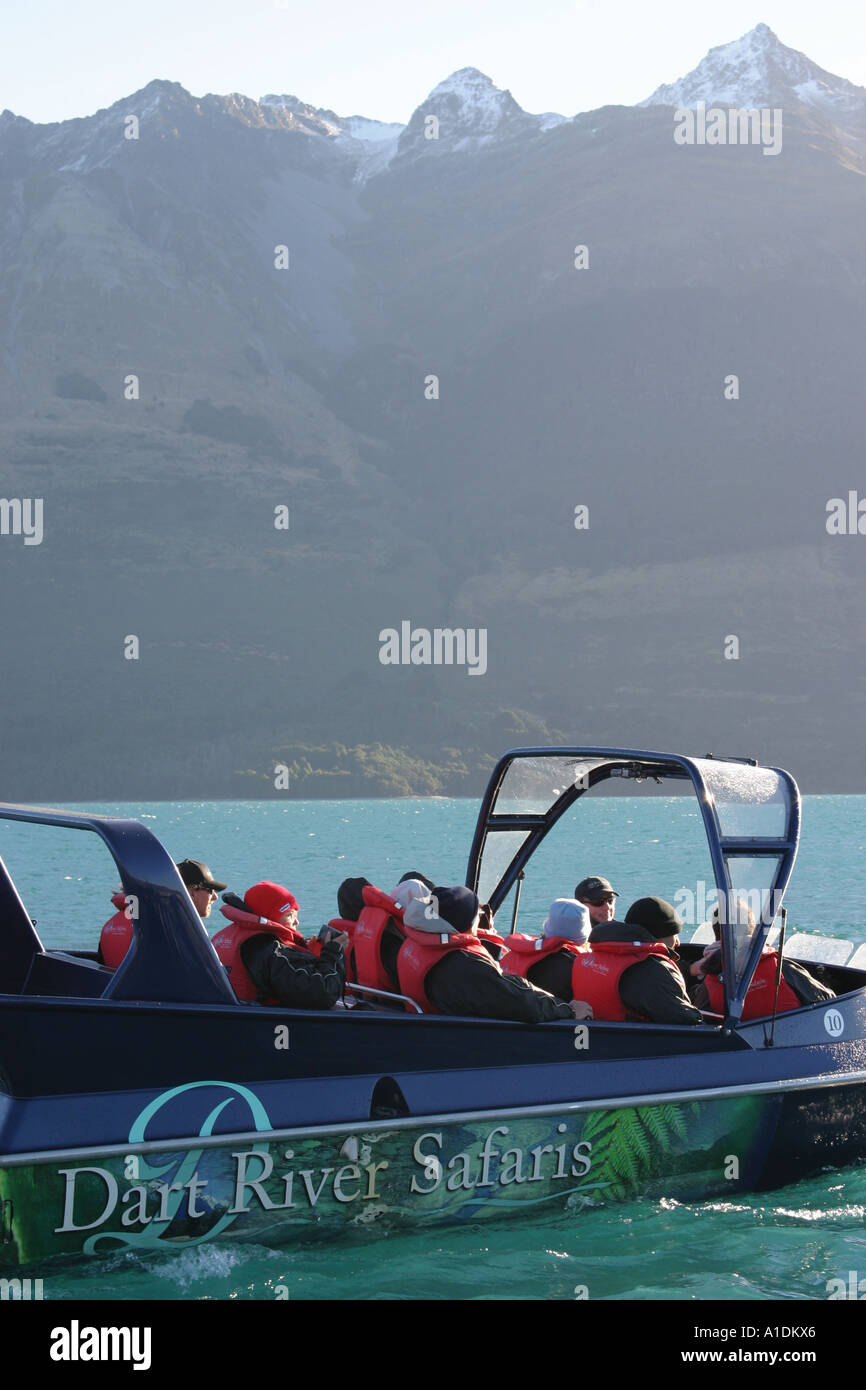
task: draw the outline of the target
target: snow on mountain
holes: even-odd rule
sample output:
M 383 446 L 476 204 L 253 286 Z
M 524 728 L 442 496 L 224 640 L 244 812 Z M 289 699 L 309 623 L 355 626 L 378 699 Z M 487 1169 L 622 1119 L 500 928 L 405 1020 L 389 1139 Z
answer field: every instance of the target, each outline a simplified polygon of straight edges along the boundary
M 309 133 L 323 134 L 332 138 L 338 137 L 343 131 L 345 122 L 332 111 L 328 109 L 317 108 L 289 94 L 279 95 L 269 94 L 259 99 L 258 106 L 276 108 L 290 112 L 297 126 Z
M 398 150 L 400 157 L 422 151 L 438 153 L 477 149 L 494 140 L 515 135 L 537 133 L 554 127 L 567 119 L 555 113 L 532 115 L 523 110 L 508 91 L 497 88 L 491 79 L 474 67 L 466 67 L 453 73 L 437 85 L 413 114 L 399 141 Z
M 269 94 L 259 99 L 259 105 L 287 109 L 297 117 L 315 126 L 320 130 L 336 138 L 345 136 L 365 144 L 377 144 L 397 138 L 404 127 L 398 123 L 387 123 L 361 116 L 341 117 L 331 110 L 314 107 L 291 95 L 277 95 Z
M 423 106 L 418 108 L 426 115 L 434 113 L 449 122 L 460 143 L 468 139 L 488 137 L 497 132 L 506 122 L 527 116 L 509 92 L 498 89 L 488 76 L 471 66 L 452 73 L 432 90 Z
M 702 102 L 747 108 L 781 106 L 793 100 L 821 108 L 832 115 L 866 107 L 866 90 L 820 68 L 803 54 L 784 45 L 766 24 L 761 23 L 739 39 L 712 49 L 695 69 L 676 82 L 658 87 L 640 106 L 661 105 L 689 108 Z
M 354 180 L 360 183 L 386 167 L 396 150 L 399 138 L 405 128 L 402 124 L 384 122 L 358 115 L 342 118 L 332 111 L 313 107 L 293 96 L 270 94 L 260 99 L 259 105 L 288 109 L 310 133 L 318 132 L 332 139 L 336 147 L 356 161 Z
M 501 141 L 544 134 L 571 119 L 554 112 L 532 114 L 523 110 L 508 90 L 500 89 L 476 67 L 463 67 L 439 82 L 414 112 L 406 125 L 356 115 L 344 117 L 288 94 L 268 94 L 255 101 L 240 94 L 195 98 L 177 83 L 159 80 L 91 117 L 38 126 L 9 111 L 0 112 L 0 136 L 6 153 L 33 138 L 32 157 L 64 172 L 79 173 L 110 165 L 123 145 L 123 122 L 131 112 L 145 126 L 156 117 L 173 124 L 180 116 L 227 115 L 248 125 L 298 132 L 317 140 L 325 159 L 330 151 L 350 179 L 362 183 L 392 165 L 431 155 L 472 152 Z M 660 86 L 638 106 L 694 107 L 699 102 L 740 107 L 783 107 L 801 103 L 823 113 L 833 123 L 844 126 L 847 140 L 862 140 L 866 129 L 866 90 L 822 69 L 801 53 L 785 46 L 766 24 L 761 23 L 739 39 L 711 49 L 698 66 L 678 81 Z
M 353 138 L 368 144 L 378 144 L 396 139 L 405 127 L 399 123 L 386 123 L 360 116 L 352 116 L 345 120 L 344 125 L 346 132 Z

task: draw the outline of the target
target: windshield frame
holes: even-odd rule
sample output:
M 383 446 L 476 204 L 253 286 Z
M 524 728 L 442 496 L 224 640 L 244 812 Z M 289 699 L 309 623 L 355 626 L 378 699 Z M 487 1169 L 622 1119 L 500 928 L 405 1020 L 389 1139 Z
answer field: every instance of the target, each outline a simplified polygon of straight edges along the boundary
M 579 798 L 613 776 L 636 781 L 670 779 L 691 782 L 700 807 L 720 905 L 725 904 L 721 929 L 724 958 L 729 961 L 737 960 L 733 906 L 742 890 L 735 890 L 730 869 L 742 859 L 776 858 L 776 870 L 766 883 L 768 908 L 760 915 L 740 972 L 724 972 L 726 1023 L 737 1025 L 741 1017 L 745 996 L 783 898 L 796 859 L 801 823 L 800 791 L 790 774 L 779 768 L 765 768 L 752 759 L 716 758 L 710 754 L 704 758 L 620 748 L 552 747 L 523 747 L 507 751 L 495 766 L 481 804 L 467 866 L 466 885 L 477 892 L 488 834 L 501 831 L 525 832 L 515 851 L 488 898 L 495 913 L 545 837 Z M 784 810 L 782 834 L 772 836 L 725 836 L 710 780 L 745 789 L 750 778 L 755 782 L 758 773 L 772 774 L 777 780 L 772 785 Z M 546 760 L 596 760 L 589 772 L 557 793 L 545 811 L 497 814 L 496 809 L 509 771 L 521 758 Z

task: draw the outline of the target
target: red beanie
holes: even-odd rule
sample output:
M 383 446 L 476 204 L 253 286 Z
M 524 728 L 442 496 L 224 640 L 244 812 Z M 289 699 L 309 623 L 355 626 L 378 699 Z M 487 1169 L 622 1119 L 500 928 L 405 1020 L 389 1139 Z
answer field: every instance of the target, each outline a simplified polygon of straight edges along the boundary
M 298 903 L 292 893 L 282 885 L 269 881 L 263 881 L 256 884 L 245 894 L 244 901 L 248 908 L 256 915 L 272 921 L 278 921 L 280 916 L 288 910 L 298 911 Z

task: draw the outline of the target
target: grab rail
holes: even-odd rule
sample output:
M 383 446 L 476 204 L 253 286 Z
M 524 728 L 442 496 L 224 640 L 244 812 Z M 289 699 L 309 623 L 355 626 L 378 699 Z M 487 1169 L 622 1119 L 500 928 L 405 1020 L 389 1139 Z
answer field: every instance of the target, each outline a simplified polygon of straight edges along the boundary
M 415 1001 L 404 995 L 357 984 L 349 981 L 346 986 L 347 991 L 378 997 L 388 1001 L 399 1001 L 410 1006 L 417 1014 L 423 1014 L 423 1010 Z

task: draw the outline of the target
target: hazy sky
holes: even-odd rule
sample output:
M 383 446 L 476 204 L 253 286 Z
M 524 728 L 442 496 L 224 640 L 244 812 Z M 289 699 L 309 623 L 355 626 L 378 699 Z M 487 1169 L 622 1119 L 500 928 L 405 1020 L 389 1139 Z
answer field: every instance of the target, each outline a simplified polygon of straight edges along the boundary
M 240 92 L 255 98 L 269 92 L 290 93 L 342 115 L 357 114 L 404 122 L 433 86 L 458 67 L 478 66 L 529 111 L 556 110 L 567 116 L 608 103 L 633 104 L 694 67 L 710 47 L 731 41 L 763 20 L 788 46 L 799 49 L 824 68 L 866 87 L 866 4 L 858 0 L 726 0 L 724 4 L 651 0 L 372 0 L 318 4 L 313 0 L 142 0 L 49 0 L 13 7 L 14 0 L 5 0 L 7 12 L 0 17 L 0 107 L 42 122 L 86 115 L 140 89 L 155 77 L 178 81 L 194 94 Z

